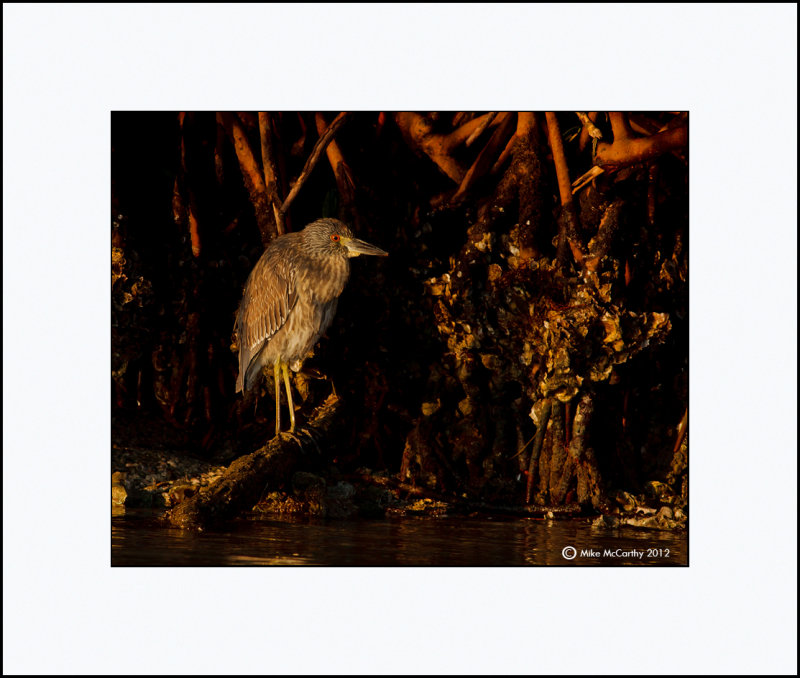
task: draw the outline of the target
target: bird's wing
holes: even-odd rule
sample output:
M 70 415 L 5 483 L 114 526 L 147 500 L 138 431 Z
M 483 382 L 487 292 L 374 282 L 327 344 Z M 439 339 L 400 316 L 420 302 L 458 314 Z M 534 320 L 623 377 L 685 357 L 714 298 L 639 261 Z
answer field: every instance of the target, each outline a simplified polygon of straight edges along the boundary
M 256 264 L 246 284 L 244 294 L 237 315 L 237 327 L 239 343 L 239 375 L 237 381 L 237 392 L 250 385 L 253 379 L 250 373 L 251 364 L 273 336 L 285 323 L 297 300 L 294 269 L 287 258 L 279 256 L 279 252 L 268 249 Z

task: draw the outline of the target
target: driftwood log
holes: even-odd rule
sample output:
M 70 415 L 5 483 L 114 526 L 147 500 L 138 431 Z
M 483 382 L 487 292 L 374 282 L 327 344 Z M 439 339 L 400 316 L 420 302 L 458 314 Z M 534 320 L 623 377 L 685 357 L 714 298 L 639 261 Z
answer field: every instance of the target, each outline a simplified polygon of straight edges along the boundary
M 313 443 L 307 438 L 301 447 L 300 439 L 284 434 L 274 438 L 265 445 L 248 455 L 236 459 L 218 481 L 180 504 L 165 515 L 166 520 L 174 526 L 186 529 L 201 529 L 231 519 L 253 508 L 266 489 L 273 489 L 282 485 L 290 479 L 291 474 L 301 466 L 308 455 L 316 451 L 316 444 L 324 448 L 324 440 L 331 440 L 341 418 L 343 408 L 340 400 L 332 394 L 315 412 L 307 427 L 308 436 L 313 436 Z

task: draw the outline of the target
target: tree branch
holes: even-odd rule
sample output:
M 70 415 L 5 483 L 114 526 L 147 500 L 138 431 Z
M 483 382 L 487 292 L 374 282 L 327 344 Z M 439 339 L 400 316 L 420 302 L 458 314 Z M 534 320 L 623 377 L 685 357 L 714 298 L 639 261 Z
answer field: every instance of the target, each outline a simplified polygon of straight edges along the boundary
M 259 112 L 258 114 L 262 161 L 266 189 L 272 208 L 279 236 L 285 232 L 283 215 L 280 211 L 281 202 L 277 172 L 273 158 L 272 130 L 269 112 Z
M 465 141 L 467 147 L 471 146 L 474 142 L 492 122 L 498 114 L 497 112 L 491 112 L 482 118 L 480 123 Z
M 526 486 L 526 504 L 530 504 L 532 491 L 534 480 L 534 472 L 542 447 L 551 412 L 552 402 L 548 397 L 543 405 L 537 428 L 528 468 L 528 474 Z
M 625 115 L 618 112 L 610 112 L 609 116 L 614 136 L 613 143 L 598 143 L 594 160 L 595 165 L 619 167 L 647 161 L 668 152 L 678 150 L 684 150 L 688 144 L 688 126 L 684 125 L 663 131 L 648 137 L 633 137 Z
M 274 438 L 264 446 L 252 453 L 239 458 L 230 465 L 224 475 L 214 484 L 203 489 L 197 494 L 189 498 L 167 513 L 165 517 L 172 525 L 183 528 L 203 529 L 211 525 L 235 518 L 239 514 L 251 510 L 258 501 L 266 486 L 278 487 L 290 479 L 292 473 L 302 462 L 304 454 L 297 441 L 287 435 Z M 331 395 L 315 412 L 308 426 L 319 436 L 332 439 L 334 428 L 341 423 L 342 405 L 337 396 Z
M 597 112 L 584 113 L 582 112 L 576 112 L 576 114 L 581 121 L 582 125 L 578 146 L 581 151 L 584 149 L 589 138 L 602 139 L 602 132 L 596 127 L 594 123 L 597 117 Z
M 568 244 L 577 263 L 582 265 L 584 257 L 578 237 L 577 216 L 572 199 L 571 184 L 558 122 L 554 112 L 545 112 L 548 128 L 548 136 L 555 164 L 560 197 L 562 206 L 562 214 L 557 256 L 560 263 L 565 263 L 566 257 L 566 245 Z
M 460 184 L 466 173 L 464 169 L 450 154 L 451 142 L 447 136 L 433 133 L 431 123 L 421 115 L 411 112 L 397 112 L 393 117 L 407 143 L 413 148 L 425 154 L 438 166 L 440 170 L 456 183 Z M 461 129 L 465 128 L 472 123 L 466 123 Z M 470 134 L 474 128 L 470 128 Z M 464 137 L 465 141 L 469 134 Z
M 308 177 L 316 165 L 322 153 L 326 148 L 338 130 L 346 121 L 348 114 L 347 112 L 341 112 L 328 127 L 324 134 L 318 139 L 312 152 L 307 160 L 301 173 L 283 203 L 280 209 L 281 213 L 285 215 Z
M 353 206 L 355 198 L 355 187 L 351 171 L 344 158 L 341 150 L 335 140 L 331 140 L 327 147 L 326 152 L 327 157 L 334 174 L 338 190 L 346 210 L 348 213 L 353 211 Z M 321 138 L 329 128 L 321 112 L 315 113 L 315 120 L 317 131 Z
M 511 131 L 513 122 L 513 114 L 506 112 L 499 115 L 499 125 L 489 140 L 480 152 L 465 176 L 451 202 L 455 204 L 459 202 L 480 177 L 484 175 L 491 167 L 500 147 L 505 141 Z
M 462 144 L 470 145 L 473 142 L 469 141 L 478 129 L 485 129 L 487 125 L 494 127 L 502 122 L 497 118 L 497 113 L 490 112 L 478 117 L 474 118 L 463 124 L 457 127 L 450 133 L 442 136 L 448 152 L 452 152 L 456 148 Z
M 278 235 L 278 230 L 271 212 L 264 177 L 260 169 L 239 118 L 231 113 L 217 113 L 217 120 L 225 129 L 232 141 L 238 158 L 245 184 L 248 190 L 264 245 L 268 245 L 271 240 Z

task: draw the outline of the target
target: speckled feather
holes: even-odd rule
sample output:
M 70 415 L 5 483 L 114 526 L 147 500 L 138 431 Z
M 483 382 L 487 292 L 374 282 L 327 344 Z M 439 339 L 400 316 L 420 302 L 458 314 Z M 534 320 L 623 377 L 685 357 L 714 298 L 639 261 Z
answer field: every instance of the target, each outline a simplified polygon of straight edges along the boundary
M 273 241 L 256 264 L 245 285 L 244 294 L 237 315 L 237 329 L 239 340 L 239 374 L 236 385 L 236 392 L 252 389 L 265 366 L 273 365 L 278 358 L 297 371 L 320 337 L 330 325 L 335 315 L 338 299 L 348 279 L 350 267 L 346 248 L 330 239 L 333 233 L 349 238 L 353 235 L 343 223 L 333 219 L 322 219 L 311 224 L 301 231 L 280 236 Z

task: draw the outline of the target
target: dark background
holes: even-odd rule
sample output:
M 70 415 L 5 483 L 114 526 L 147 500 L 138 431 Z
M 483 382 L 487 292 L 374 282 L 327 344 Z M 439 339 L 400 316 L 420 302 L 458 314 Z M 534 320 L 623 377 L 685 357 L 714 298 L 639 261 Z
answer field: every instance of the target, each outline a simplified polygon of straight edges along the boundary
M 492 125 L 468 148 L 462 144 L 451 155 L 467 171 L 486 147 L 502 165 L 488 170 L 455 201 L 457 185 L 403 134 L 392 113 L 353 112 L 334 138 L 348 166 L 354 193 L 345 197 L 324 152 L 287 213 L 287 228 L 295 231 L 323 215 L 344 218 L 358 236 L 390 252 L 388 259 L 356 258 L 334 323 L 307 363 L 329 378 L 310 381 L 298 418 L 303 421 L 334 387 L 346 404 L 346 432 L 331 454 L 342 469 L 382 469 L 435 490 L 514 503 L 523 501 L 535 426 L 529 411 L 541 399 L 545 374 L 552 380 L 559 346 L 570 355 L 568 375 L 583 383 L 574 393 L 560 392 L 538 467 L 536 503 L 561 503 L 579 496 L 581 462 L 597 476 L 579 499 L 596 504 L 617 490 L 640 492 L 653 480 L 667 482 L 673 493 L 686 495 L 685 465 L 676 469 L 675 454 L 688 393 L 688 155 L 668 152 L 648 161 L 611 169 L 575 197 L 580 239 L 588 248 L 605 208 L 615 200 L 621 207 L 619 223 L 598 271 L 613 289 L 604 304 L 623 319 L 623 337 L 632 346 L 643 339 L 624 326 L 629 315 L 667 314 L 670 328 L 634 350 L 599 382 L 584 378 L 607 345 L 600 316 L 570 320 L 572 331 L 547 339 L 541 333 L 549 315 L 573 304 L 585 290 L 580 264 L 557 257 L 563 215 L 544 113 L 534 114 L 535 125 L 524 146 L 514 146 L 514 123 L 494 151 Z M 234 147 L 215 113 L 112 113 L 112 435 L 115 445 L 166 449 L 226 462 L 263 444 L 274 431 L 271 380 L 265 380 L 258 407 L 245 406 L 234 391 L 238 363 L 231 349 L 234 316 L 247 275 L 263 251 L 266 232 L 259 225 Z M 299 175 L 318 139 L 313 112 L 271 113 L 282 198 Z M 593 165 L 592 144 L 579 145 L 580 120 L 571 111 L 557 114 L 572 180 Z M 591 420 L 577 469 L 559 466 L 568 455 L 576 408 L 585 395 L 591 404 Z M 420 113 L 435 133 L 446 135 L 481 113 Z M 260 163 L 257 113 L 235 115 Z M 675 119 L 675 113 L 632 113 L 655 129 Z M 445 307 L 430 283 L 446 274 L 454 280 Z M 457 341 L 443 329 L 454 319 L 480 340 L 473 346 L 462 329 Z M 596 121 L 608 140 L 612 132 L 604 113 Z M 534 357 L 526 366 L 519 362 L 527 340 Z M 190 212 L 196 220 L 193 253 Z M 484 237 L 489 250 L 474 247 Z M 554 480 L 544 480 L 546 462 Z M 555 491 L 562 473 L 564 493 Z M 506 141 L 512 152 L 501 158 Z M 522 246 L 527 257 L 513 257 Z M 324 113 L 328 125 L 336 114 Z

